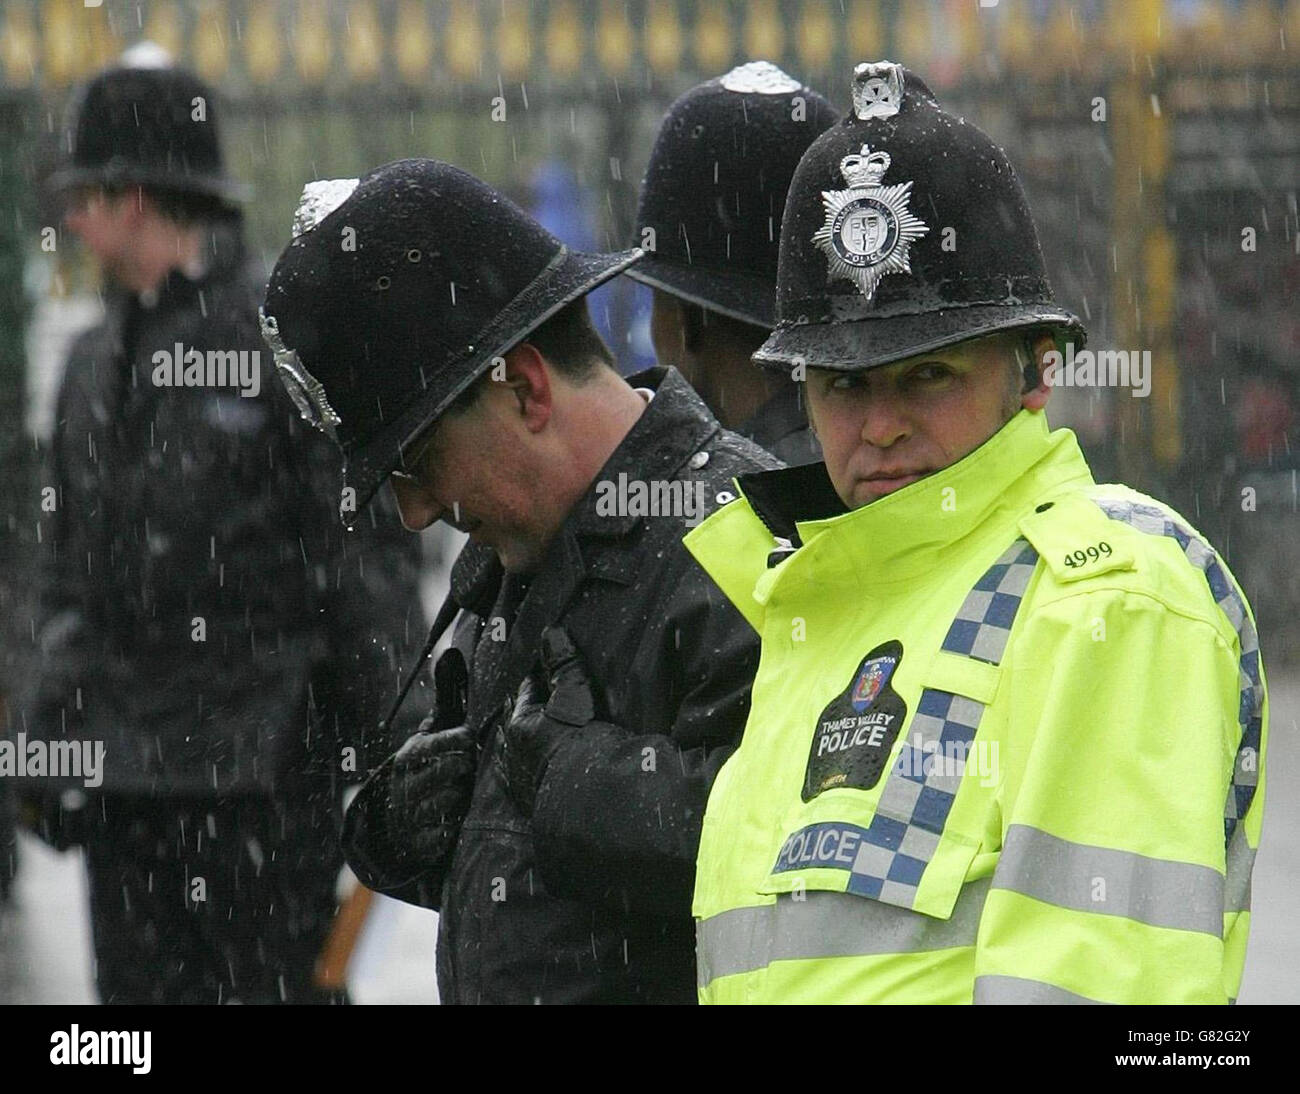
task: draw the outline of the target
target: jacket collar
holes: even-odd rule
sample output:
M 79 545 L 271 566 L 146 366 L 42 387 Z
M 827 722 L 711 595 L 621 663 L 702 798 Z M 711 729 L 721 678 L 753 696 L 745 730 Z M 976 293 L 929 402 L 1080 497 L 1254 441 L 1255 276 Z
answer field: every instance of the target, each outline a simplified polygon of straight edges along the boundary
M 620 474 L 643 481 L 670 480 L 691 455 L 699 449 L 722 428 L 703 402 L 679 372 L 669 367 L 657 367 L 627 378 L 629 385 L 654 389 L 655 396 L 619 446 L 613 452 L 571 514 L 567 523 L 581 537 L 614 538 L 623 536 L 643 519 L 634 515 L 613 516 L 597 513 L 598 484 L 603 481 L 617 482 Z
M 638 420 L 614 452 L 550 544 L 509 628 L 506 647 L 482 684 L 490 696 L 508 694 L 536 662 L 540 640 L 545 627 L 561 620 L 567 607 L 590 576 L 596 576 L 628 584 L 638 576 L 637 554 L 645 544 L 630 532 L 644 524 L 642 517 L 618 517 L 596 514 L 597 483 L 623 473 L 643 481 L 671 477 L 694 452 L 721 428 L 683 378 L 673 370 L 657 369 L 628 379 L 635 386 L 654 388 L 656 394 Z M 457 602 L 481 615 L 497 597 L 504 574 L 494 552 L 486 559 L 476 547 L 462 553 L 453 572 L 452 586 Z M 491 702 L 479 711 L 480 725 L 489 720 L 494 711 Z
M 826 519 L 849 512 L 835 490 L 823 461 L 811 464 L 770 471 L 748 473 L 737 478 L 738 485 L 755 513 L 773 535 L 797 545 L 801 542 L 797 526 L 799 522 Z
M 469 541 L 464 546 L 453 564 L 450 577 L 449 594 L 459 607 L 480 616 L 485 616 L 492 607 L 503 573 L 500 561 L 494 550 L 487 546 Z
M 547 555 L 547 564 L 563 558 L 579 577 L 585 570 L 573 539 L 592 539 L 606 542 L 625 537 L 643 518 L 625 515 L 614 516 L 598 514 L 596 484 L 603 480 L 616 481 L 620 472 L 642 481 L 671 478 L 686 460 L 722 428 L 684 378 L 673 368 L 657 367 L 627 378 L 629 385 L 655 390 L 653 399 L 573 509 Z M 457 605 L 481 615 L 492 606 L 504 571 L 492 549 L 469 542 L 461 552 L 452 568 L 450 592 Z
M 192 278 L 179 268 L 171 269 L 155 292 L 137 300 L 139 308 L 145 313 L 165 313 L 196 307 L 205 314 L 212 303 L 211 293 L 215 287 L 228 282 L 237 275 L 246 260 L 246 252 L 243 244 L 240 222 L 212 222 L 205 226 L 201 252 L 202 272 Z
M 850 512 L 825 487 L 830 484 L 823 464 L 740 477 L 737 481 L 756 516 L 774 534 L 811 547 L 820 558 L 827 551 L 860 577 L 874 584 L 906 580 L 942 565 L 942 551 L 998 521 L 999 514 L 1013 520 L 1042 499 L 1070 485 L 1093 482 L 1073 432 L 1065 429 L 1049 431 L 1044 414 L 1022 410 L 988 441 L 946 469 Z
M 781 441 L 791 434 L 807 428 L 808 423 L 802 402 L 803 384 L 788 381 L 742 425 L 735 431 L 752 440 L 761 447 L 770 450 Z

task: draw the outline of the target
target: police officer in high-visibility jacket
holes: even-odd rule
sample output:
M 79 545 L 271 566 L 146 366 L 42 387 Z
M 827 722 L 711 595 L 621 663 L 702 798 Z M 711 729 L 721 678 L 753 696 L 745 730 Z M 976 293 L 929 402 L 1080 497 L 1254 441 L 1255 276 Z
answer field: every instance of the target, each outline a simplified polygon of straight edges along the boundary
M 701 1000 L 708 1002 L 1224 1003 L 1238 994 L 1249 926 L 1250 877 L 1261 826 L 1267 699 L 1252 611 L 1221 558 L 1177 512 L 1124 486 L 1096 484 L 1070 430 L 1050 431 L 1043 413 L 1060 354 L 1084 341 L 1080 321 L 1053 301 L 1026 201 L 1005 155 L 980 131 L 941 110 L 920 78 L 884 61 L 855 69 L 852 113 L 812 144 L 792 181 L 781 238 L 778 328 L 754 359 L 806 379 L 809 411 L 826 463 L 739 477 L 739 496 L 690 533 L 686 544 L 761 635 L 764 651 L 742 744 L 716 780 L 705 817 L 695 896 Z

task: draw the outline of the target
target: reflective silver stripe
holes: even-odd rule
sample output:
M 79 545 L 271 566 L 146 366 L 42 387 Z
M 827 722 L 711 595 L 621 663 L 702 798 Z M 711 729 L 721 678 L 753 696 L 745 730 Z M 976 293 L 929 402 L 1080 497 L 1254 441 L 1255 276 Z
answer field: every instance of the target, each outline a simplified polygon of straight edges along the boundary
M 1031 1004 L 1038 1005 L 1105 1005 L 1101 1002 L 1044 982 L 1016 977 L 996 975 L 978 976 L 975 981 L 973 1003 L 980 1005 Z
M 993 880 L 993 887 L 1016 892 L 1059 907 L 1100 914 L 1119 916 L 1154 926 L 1198 931 L 1222 938 L 1225 877 L 1212 867 L 1142 856 L 1134 853 L 1071 842 L 1025 825 L 1010 826 Z
M 1247 841 L 1244 826 L 1238 825 L 1227 850 L 1226 859 L 1227 874 L 1226 879 L 1224 910 L 1228 912 L 1249 911 L 1251 906 L 1251 884 L 1253 867 L 1256 855 L 1256 849 L 1251 847 Z
M 942 920 L 863 896 L 837 892 L 807 891 L 800 900 L 784 894 L 774 904 L 728 910 L 697 923 L 698 981 L 703 988 L 716 978 L 763 969 L 775 961 L 923 952 L 975 945 L 980 918 L 989 887 L 989 878 L 964 884 L 949 919 Z

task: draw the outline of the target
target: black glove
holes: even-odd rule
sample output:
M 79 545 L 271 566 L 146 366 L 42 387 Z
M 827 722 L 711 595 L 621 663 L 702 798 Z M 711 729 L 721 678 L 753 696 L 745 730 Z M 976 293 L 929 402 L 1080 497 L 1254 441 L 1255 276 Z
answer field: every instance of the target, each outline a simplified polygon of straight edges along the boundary
M 509 791 L 520 809 L 527 817 L 532 815 L 536 794 L 547 763 L 566 735 L 592 721 L 595 714 L 591 683 L 582 657 L 565 630 L 553 626 L 543 631 L 540 653 L 541 673 L 532 672 L 521 682 L 513 712 L 503 730 L 503 760 Z
M 464 656 L 455 648 L 445 651 L 434 668 L 436 710 L 394 755 L 388 781 L 388 801 L 386 820 L 390 843 L 403 859 L 432 865 L 441 862 L 453 847 L 470 804 L 477 767 L 478 743 L 464 723 L 468 678 Z

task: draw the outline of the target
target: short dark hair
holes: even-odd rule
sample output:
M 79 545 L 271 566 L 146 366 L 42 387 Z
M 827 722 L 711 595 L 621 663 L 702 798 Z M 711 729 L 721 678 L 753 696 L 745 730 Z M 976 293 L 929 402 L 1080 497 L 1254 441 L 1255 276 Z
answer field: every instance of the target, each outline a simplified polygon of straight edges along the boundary
M 242 215 L 240 211 L 220 198 L 211 195 L 161 188 L 145 187 L 144 192 L 148 194 L 161 215 L 181 225 L 190 225 L 239 219 Z
M 587 301 L 585 296 L 565 306 L 519 341 L 533 345 L 555 370 L 572 382 L 579 385 L 591 379 L 600 367 L 614 367 L 614 356 L 591 322 Z M 474 405 L 484 384 L 490 381 L 491 370 L 481 376 L 447 406 L 444 413 L 461 413 Z
M 100 185 L 90 184 L 77 189 L 82 192 L 99 190 L 107 199 L 114 200 L 139 191 L 147 195 L 158 214 L 182 227 L 224 221 L 240 220 L 242 212 L 216 196 L 134 183 L 111 182 Z
M 539 326 L 521 341 L 531 344 L 560 372 L 572 381 L 580 383 L 590 378 L 599 366 L 614 367 L 613 354 L 592 323 L 586 297 L 583 296 L 564 307 Z

